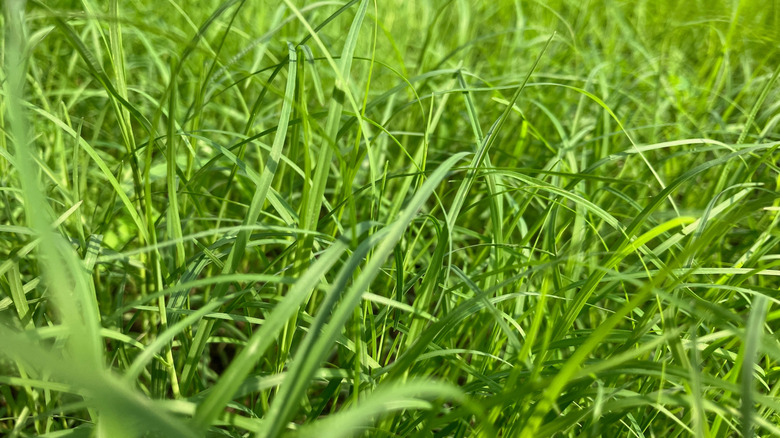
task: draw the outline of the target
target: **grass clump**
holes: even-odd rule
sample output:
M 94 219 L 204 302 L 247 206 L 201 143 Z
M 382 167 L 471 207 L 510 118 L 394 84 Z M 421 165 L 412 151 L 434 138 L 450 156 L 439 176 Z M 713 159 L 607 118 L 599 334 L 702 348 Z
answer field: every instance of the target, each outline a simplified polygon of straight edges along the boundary
M 148 436 L 771 436 L 780 434 L 778 311 L 778 158 L 780 9 L 757 2 L 608 1 L 606 7 L 565 0 L 550 2 L 418 2 L 353 0 L 348 2 L 127 2 L 6 0 L 3 18 L 0 172 L 0 433 L 11 437 Z

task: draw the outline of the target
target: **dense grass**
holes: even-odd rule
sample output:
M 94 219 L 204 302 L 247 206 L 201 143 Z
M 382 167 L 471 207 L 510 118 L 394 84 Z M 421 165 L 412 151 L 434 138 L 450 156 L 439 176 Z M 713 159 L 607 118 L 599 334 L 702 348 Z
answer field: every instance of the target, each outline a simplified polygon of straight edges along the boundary
M 780 435 L 780 295 L 778 125 L 780 118 L 780 4 L 774 1 L 401 1 L 236 1 L 4 1 L 0 181 L 0 436 L 332 436 L 631 436 L 644 437 Z

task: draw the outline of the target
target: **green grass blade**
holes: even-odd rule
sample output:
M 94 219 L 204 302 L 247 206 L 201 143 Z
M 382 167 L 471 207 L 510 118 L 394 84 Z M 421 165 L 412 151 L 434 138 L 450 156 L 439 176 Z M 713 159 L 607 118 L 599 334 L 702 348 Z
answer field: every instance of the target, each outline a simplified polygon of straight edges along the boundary
M 311 328 L 310 335 L 306 337 L 299 349 L 288 375 L 275 399 L 268 414 L 270 425 L 267 431 L 259 435 L 263 437 L 276 437 L 282 431 L 299 404 L 301 395 L 308 385 L 313 374 L 332 347 L 334 340 L 360 300 L 363 293 L 377 275 L 379 270 L 418 211 L 452 166 L 468 154 L 461 153 L 453 156 L 444 162 L 433 172 L 425 183 L 409 202 L 397 220 L 379 233 L 362 242 L 339 273 L 339 277 L 328 294 L 327 301 L 320 310 Z M 353 271 L 372 248 L 379 245 L 355 282 L 347 290 L 343 290 Z M 340 297 L 341 304 L 335 306 Z M 333 312 L 330 317 L 331 307 Z
M 757 417 L 757 413 L 754 404 L 754 396 L 755 366 L 763 336 L 765 320 L 768 307 L 766 296 L 758 295 L 753 299 L 750 312 L 745 330 L 744 352 L 741 365 L 741 400 L 740 407 L 742 436 L 754 436 L 754 423 Z
M 272 181 L 279 165 L 281 154 L 285 141 L 293 103 L 293 95 L 296 83 L 296 66 L 297 58 L 295 47 L 288 42 L 289 56 L 289 62 L 287 87 L 276 135 L 271 151 L 258 181 L 252 201 L 243 222 L 245 226 L 255 224 L 260 214 L 268 195 Z M 196 365 L 202 353 L 209 335 L 213 327 L 213 321 L 203 321 L 198 326 L 198 334 L 188 353 L 188 357 L 182 372 L 182 387 L 186 389 L 190 386 L 196 370 Z M 222 271 L 223 275 L 235 273 L 242 260 L 249 235 L 248 231 L 242 230 L 238 235 Z M 222 283 L 217 286 L 214 296 L 220 298 L 227 291 L 228 284 Z
M 306 299 L 317 286 L 322 276 L 330 270 L 339 260 L 342 254 L 346 249 L 344 242 L 338 240 L 322 254 L 316 262 L 299 278 L 283 300 L 277 306 L 261 327 L 250 339 L 241 353 L 237 356 L 221 378 L 209 393 L 208 397 L 198 406 L 197 414 L 194 419 L 197 428 L 202 429 L 208 427 L 218 415 L 240 386 L 260 358 L 273 343 L 288 320 L 294 316 Z

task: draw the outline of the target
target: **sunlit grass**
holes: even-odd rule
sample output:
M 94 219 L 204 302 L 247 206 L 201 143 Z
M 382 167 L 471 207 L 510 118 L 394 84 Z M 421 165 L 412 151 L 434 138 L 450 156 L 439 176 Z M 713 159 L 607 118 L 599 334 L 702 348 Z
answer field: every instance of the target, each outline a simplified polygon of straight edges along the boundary
M 0 436 L 182 436 L 522 436 L 780 436 L 780 392 L 778 194 L 780 14 L 761 2 L 643 1 L 585 5 L 575 2 L 368 1 L 330 2 L 131 2 L 5 1 L 3 20 L 0 179 Z

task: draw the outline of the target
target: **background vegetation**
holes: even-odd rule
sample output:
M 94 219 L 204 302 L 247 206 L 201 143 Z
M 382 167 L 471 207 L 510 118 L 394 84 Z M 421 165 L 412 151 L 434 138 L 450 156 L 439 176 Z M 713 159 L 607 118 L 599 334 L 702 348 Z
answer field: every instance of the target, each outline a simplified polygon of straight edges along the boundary
M 4 1 L 0 122 L 0 434 L 13 437 L 148 436 L 557 436 L 718 437 L 780 434 L 778 191 L 780 3 L 773 1 L 366 1 L 35 1 Z

